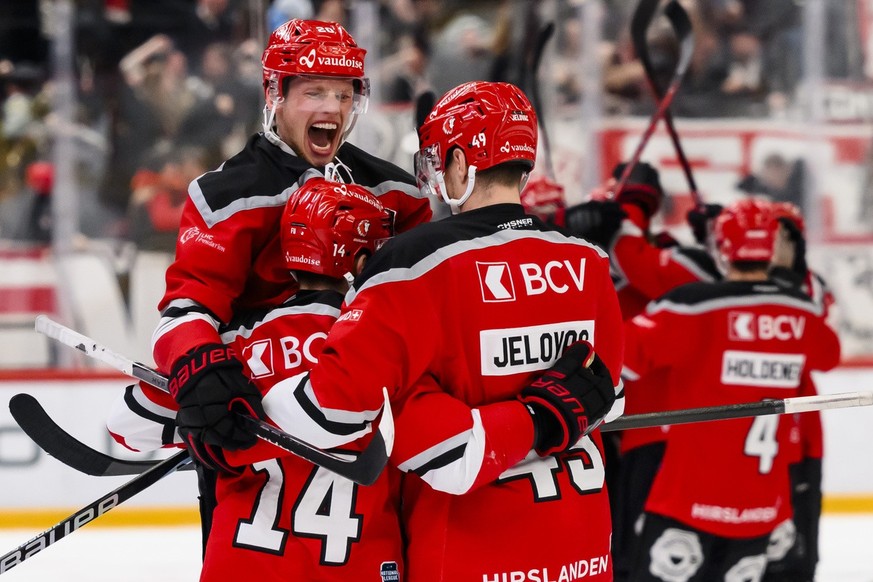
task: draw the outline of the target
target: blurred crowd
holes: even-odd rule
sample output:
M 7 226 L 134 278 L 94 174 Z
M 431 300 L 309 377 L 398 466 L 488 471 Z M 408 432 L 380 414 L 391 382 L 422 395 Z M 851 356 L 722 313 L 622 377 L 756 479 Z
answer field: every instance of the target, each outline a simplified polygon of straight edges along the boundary
M 63 127 L 74 136 L 78 157 L 74 169 L 84 209 L 81 228 L 88 235 L 127 238 L 143 248 L 171 251 L 187 183 L 239 149 L 248 136 L 259 129 L 262 104 L 260 56 L 267 33 L 294 16 L 341 22 L 354 32 L 363 14 L 376 14 L 378 37 L 368 42 L 368 68 L 376 104 L 405 106 L 426 88 L 439 93 L 469 79 L 504 80 L 526 87 L 530 82 L 529 54 L 536 30 L 548 19 L 556 22 L 556 34 L 543 65 L 541 80 L 550 89 L 556 109 L 577 107 L 592 80 L 583 78 L 579 67 L 587 2 L 566 0 L 174 0 L 68 0 L 73 10 L 76 107 L 73 128 Z M 778 117 L 794 103 L 803 66 L 802 4 L 793 0 L 682 0 L 692 18 L 696 37 L 691 67 L 672 109 L 678 116 Z M 0 239 L 44 240 L 52 176 L 52 139 L 64 123 L 54 115 L 51 46 L 59 20 L 54 1 L 12 0 L 0 5 Z M 649 114 L 653 108 L 642 67 L 633 52 L 627 29 L 636 0 L 603 0 L 597 58 L 603 76 L 598 82 L 605 115 Z M 863 63 L 856 57 L 861 40 L 853 34 L 854 2 L 827 0 L 825 76 L 849 80 L 863 78 Z M 675 65 L 676 46 L 667 26 L 656 26 L 651 34 L 652 56 L 658 72 L 668 78 Z

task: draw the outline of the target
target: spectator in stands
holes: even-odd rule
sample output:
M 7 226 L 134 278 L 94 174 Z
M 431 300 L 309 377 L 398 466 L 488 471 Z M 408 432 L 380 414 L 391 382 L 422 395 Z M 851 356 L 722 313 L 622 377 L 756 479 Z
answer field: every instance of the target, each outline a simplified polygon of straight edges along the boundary
M 762 196 L 775 202 L 789 202 L 802 209 L 804 200 L 804 191 L 805 167 L 802 159 L 797 159 L 790 161 L 780 153 L 774 152 L 766 156 L 759 170 L 743 178 L 736 186 L 739 190 L 751 196 Z
M 44 132 L 38 109 L 43 74 L 41 68 L 29 63 L 13 63 L 9 61 L 0 61 L 0 95 L 2 106 L 0 110 L 0 198 L 4 194 L 14 194 L 21 188 L 25 166 L 36 158 L 43 142 Z
M 0 238 L 40 244 L 47 244 L 51 242 L 52 232 L 51 196 L 54 178 L 53 166 L 48 161 L 37 161 L 28 165 L 25 170 L 25 186 L 18 194 L 0 202 Z
M 157 156 L 155 162 L 137 172 L 131 183 L 132 192 L 129 216 L 131 238 L 140 250 L 150 250 L 174 253 L 184 204 L 187 198 L 187 190 L 189 183 L 207 171 L 206 151 L 202 148 L 189 146 L 174 149 L 162 156 Z
M 406 34 L 399 39 L 397 52 L 385 61 L 382 72 L 384 89 L 383 98 L 386 103 L 411 103 L 417 95 L 431 87 L 427 73 L 430 48 L 424 34 Z
M 216 167 L 231 153 L 237 152 L 236 146 L 245 141 L 255 128 L 260 116 L 254 114 L 261 98 L 262 88 L 244 84 L 237 78 L 231 45 L 224 43 L 212 43 L 205 48 L 199 76 L 189 79 L 195 101 L 180 124 L 174 140 L 177 145 L 190 145 L 208 148 L 210 157 L 209 166 Z M 228 140 L 232 143 L 228 148 L 224 146 Z
M 124 57 L 119 65 L 125 81 L 119 100 L 119 109 L 114 121 L 112 155 L 107 176 L 101 194 L 101 200 L 110 207 L 121 212 L 127 209 L 130 180 L 144 162 L 149 150 L 161 141 L 172 142 L 176 137 L 180 124 L 197 100 L 188 82 L 187 63 L 184 55 L 176 49 L 171 39 L 165 35 L 155 35 Z
M 228 43 L 238 39 L 238 22 L 237 11 L 230 4 L 230 0 L 196 0 L 189 10 L 177 33 L 172 36 L 176 45 L 196 70 L 203 61 L 203 53 L 209 45 L 218 42 Z

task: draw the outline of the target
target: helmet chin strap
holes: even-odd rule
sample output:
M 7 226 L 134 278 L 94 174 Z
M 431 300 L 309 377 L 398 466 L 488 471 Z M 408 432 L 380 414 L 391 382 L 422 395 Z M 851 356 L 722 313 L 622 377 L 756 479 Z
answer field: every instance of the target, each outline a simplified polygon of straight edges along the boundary
M 443 182 L 440 189 L 443 199 L 450 208 L 452 214 L 455 215 L 460 213 L 460 207 L 468 200 L 472 193 L 475 183 L 476 165 L 470 165 L 468 169 L 468 182 L 467 187 L 463 195 L 458 199 L 450 199 L 447 192 L 442 175 L 438 177 L 439 181 Z
M 274 124 L 278 100 L 272 100 L 272 106 L 265 104 L 263 111 L 263 128 L 264 136 L 274 145 L 278 147 L 287 153 L 290 153 L 296 156 L 298 154 L 287 144 L 286 144 L 276 132 Z

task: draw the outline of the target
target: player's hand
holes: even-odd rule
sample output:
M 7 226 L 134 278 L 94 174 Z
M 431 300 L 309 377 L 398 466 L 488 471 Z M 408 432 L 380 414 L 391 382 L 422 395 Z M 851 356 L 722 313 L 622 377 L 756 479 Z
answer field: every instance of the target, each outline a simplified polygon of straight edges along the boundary
M 701 245 L 706 246 L 710 231 L 710 226 L 712 222 L 723 210 L 723 206 L 718 204 L 701 204 L 690 209 L 687 213 L 686 218 L 696 241 Z
M 789 267 L 798 275 L 804 277 L 806 276 L 808 269 L 806 261 L 806 241 L 803 233 L 795 222 L 785 216 L 778 219 L 779 225 L 777 233 L 777 241 L 774 253 L 779 249 L 780 241 L 791 251 L 790 259 L 785 266 Z
M 211 343 L 199 347 L 184 356 L 174 365 L 169 382 L 170 391 L 179 406 L 176 421 L 180 434 L 186 443 L 195 442 L 231 450 L 243 449 L 254 445 L 258 438 L 243 426 L 235 412 L 262 418 L 266 416 L 261 403 L 261 394 L 244 373 L 242 363 L 236 359 L 233 349 L 219 343 Z
M 582 238 L 607 250 L 621 225 L 622 220 L 627 216 L 616 201 L 592 200 L 565 209 L 565 218 L 566 230 L 569 234 Z
M 806 243 L 802 232 L 792 220 L 783 217 L 778 219 L 778 225 L 774 243 L 773 256 L 770 263 L 768 274 L 771 280 L 783 286 L 798 288 L 804 284 L 808 271 L 805 257 Z
M 535 430 L 534 449 L 542 456 L 564 451 L 576 444 L 580 438 L 596 428 L 611 409 L 616 397 L 613 381 L 606 366 L 596 354 L 591 344 L 586 341 L 580 341 L 569 346 L 553 366 L 521 391 L 519 398 L 528 407 L 533 419 Z

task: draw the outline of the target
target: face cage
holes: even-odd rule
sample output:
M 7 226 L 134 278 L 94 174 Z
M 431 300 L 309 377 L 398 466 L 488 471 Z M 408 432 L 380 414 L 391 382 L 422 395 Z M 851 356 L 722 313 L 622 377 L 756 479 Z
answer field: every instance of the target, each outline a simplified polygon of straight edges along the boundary
M 439 144 L 433 144 L 418 151 L 414 156 L 414 163 L 419 189 L 423 191 L 428 195 L 436 198 L 450 205 L 450 200 L 445 188 L 443 167 Z

